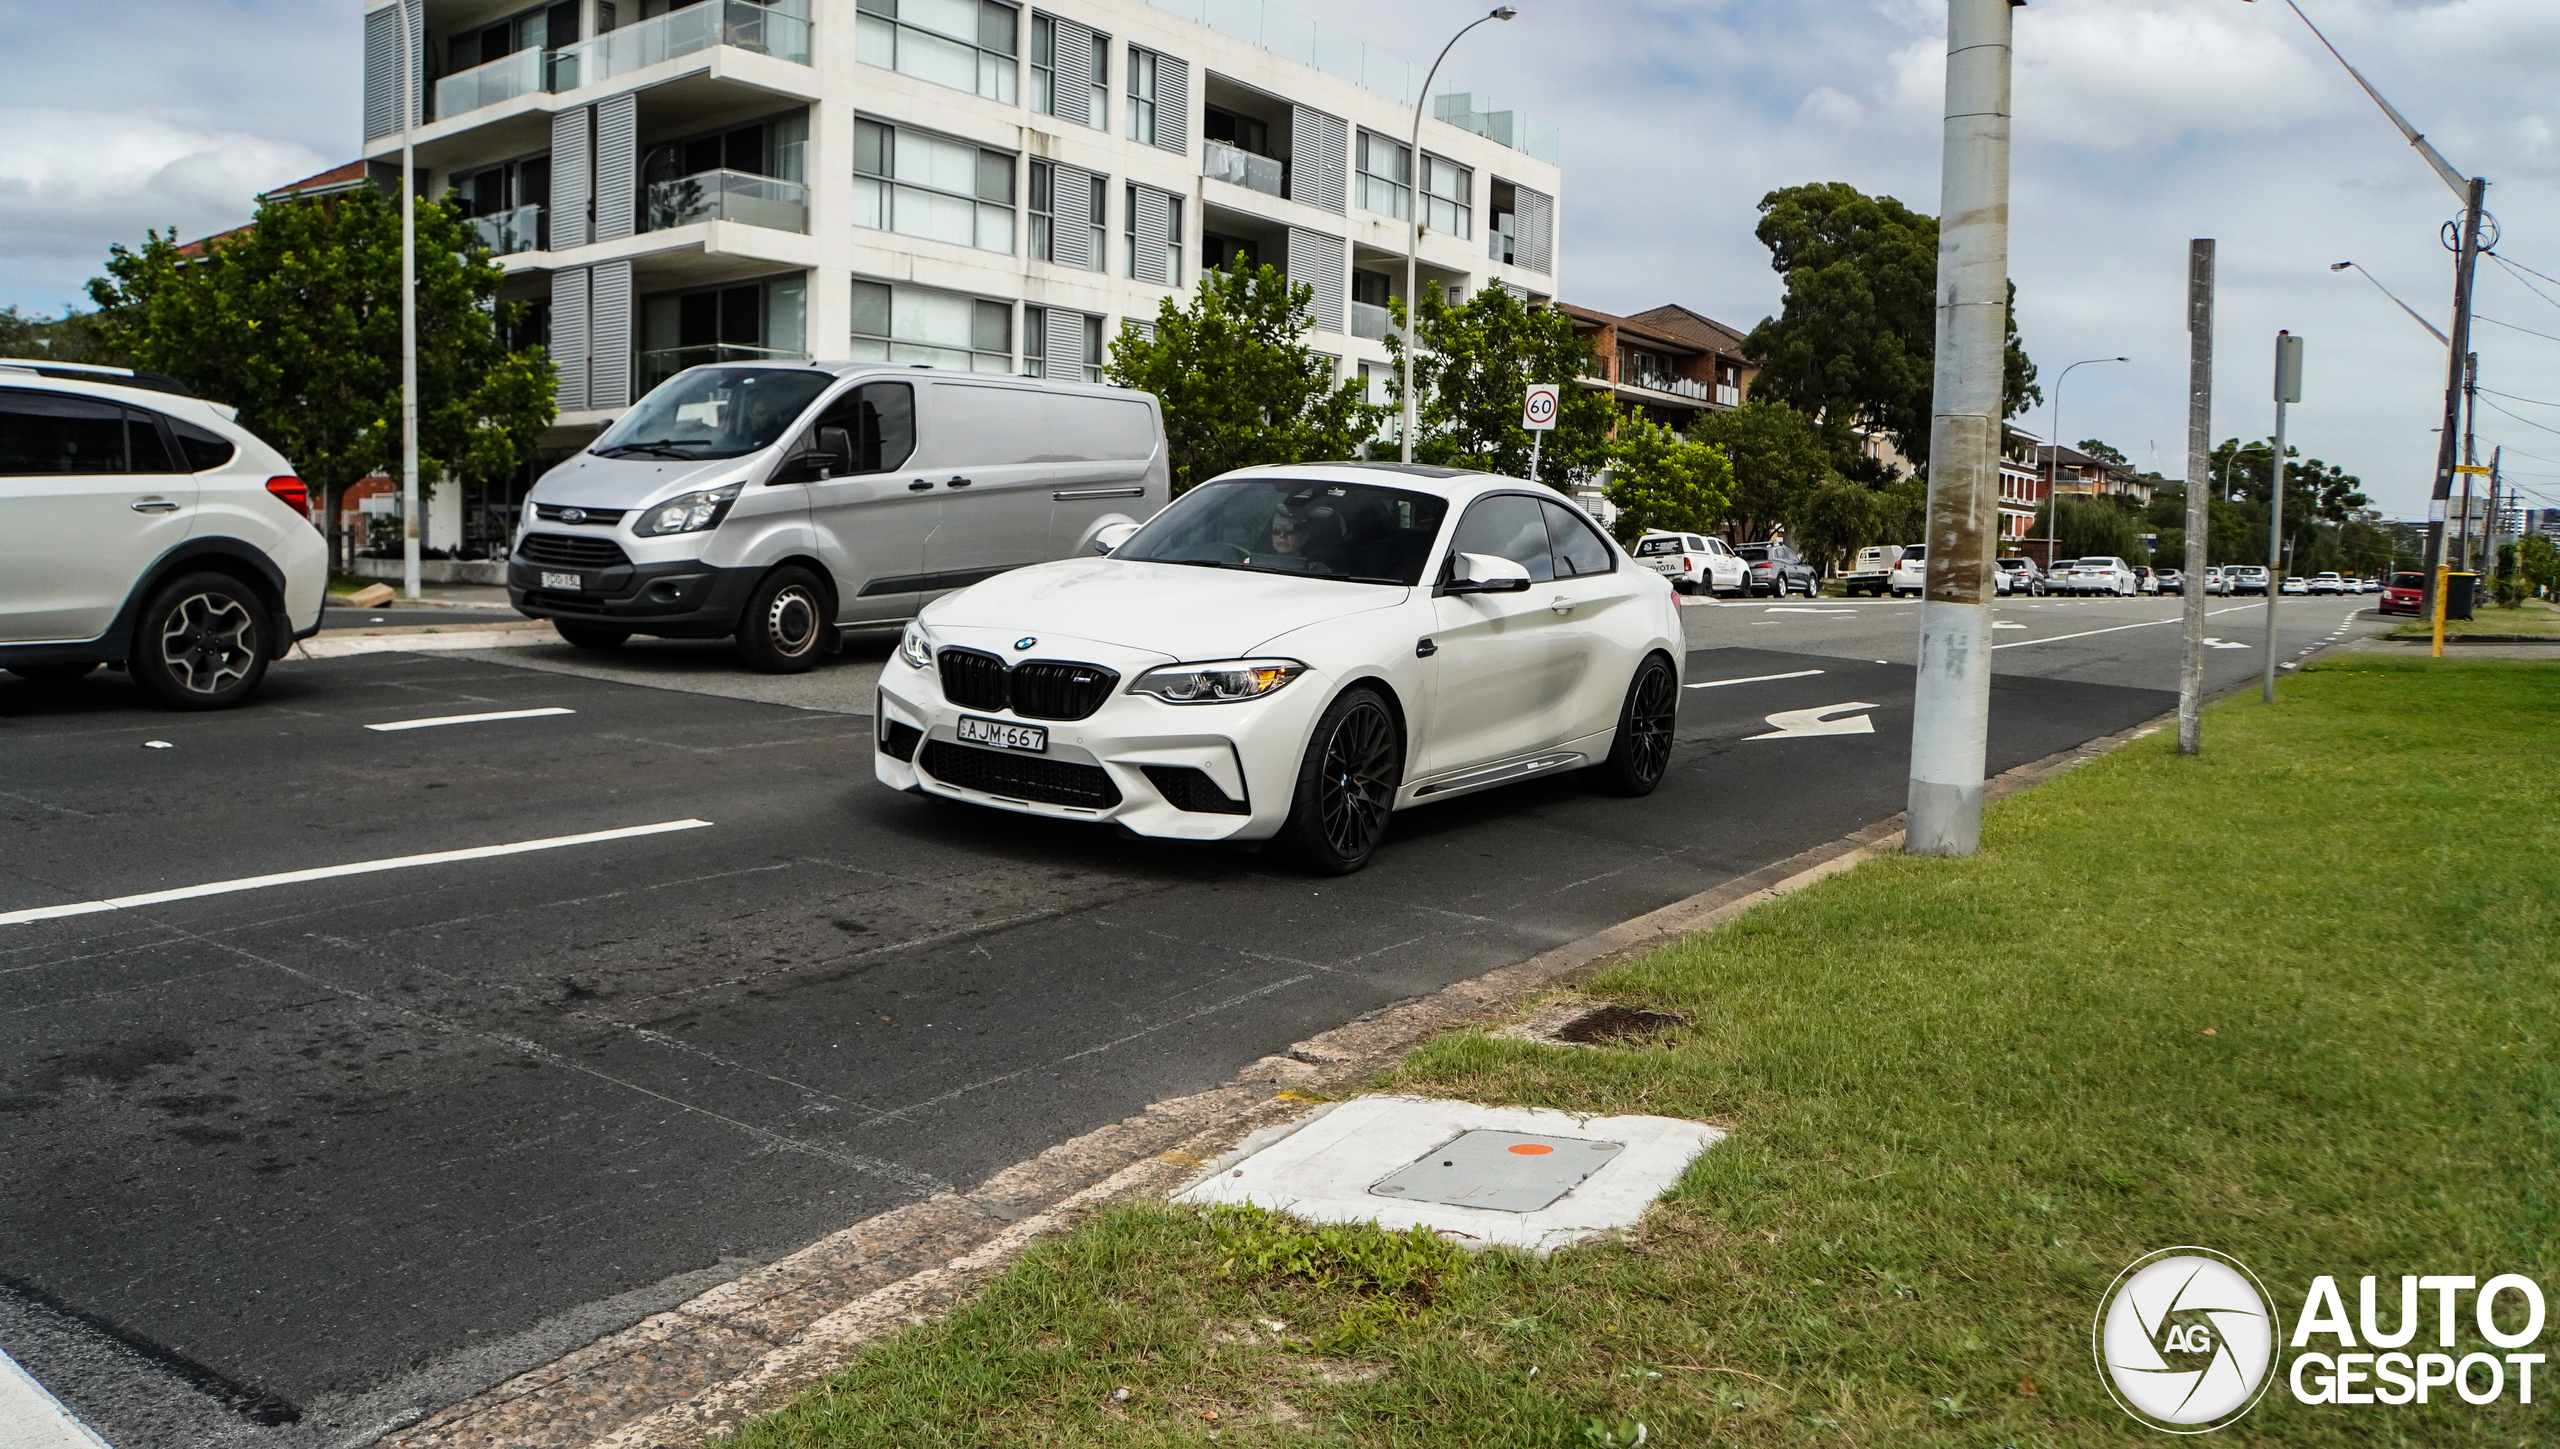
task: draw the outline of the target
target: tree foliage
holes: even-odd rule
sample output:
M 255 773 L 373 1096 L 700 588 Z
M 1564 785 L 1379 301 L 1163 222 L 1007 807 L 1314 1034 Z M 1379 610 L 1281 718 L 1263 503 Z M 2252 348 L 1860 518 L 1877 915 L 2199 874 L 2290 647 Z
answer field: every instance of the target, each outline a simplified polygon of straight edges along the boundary
M 7 357 L 117 366 L 131 366 L 130 358 L 107 346 L 98 331 L 96 314 L 67 307 L 59 318 L 30 315 L 14 304 L 0 307 L 0 357 Z
M 1926 466 L 1933 406 L 1938 222 L 1890 197 L 1869 197 L 1843 182 L 1787 187 L 1764 195 L 1757 234 L 1786 283 L 1781 316 L 1764 319 L 1745 342 L 1750 354 L 1765 360 L 1753 394 L 1784 401 L 1815 420 L 1840 472 L 1871 482 L 1891 482 L 1886 468 L 1865 455 L 1857 436 L 1860 429 L 1887 435 L 1904 455 Z M 2004 384 L 2007 416 L 2014 416 L 2042 396 L 2016 331 L 2012 283 Z
M 2055 511 L 2051 503 L 2039 508 L 2029 537 L 2038 540 L 2055 537 L 2055 559 L 2116 556 L 2137 567 L 2151 563 L 2150 553 L 2140 545 L 2135 516 L 2101 498 L 2093 499 L 2066 495 L 2059 499 L 2058 532 Z
M 342 491 L 370 473 L 394 471 L 401 451 L 400 219 L 397 205 L 369 187 L 326 199 L 262 202 L 250 227 L 207 244 L 201 258 L 182 256 L 173 235 L 150 232 L 141 250 L 112 247 L 104 276 L 89 283 L 100 340 L 141 368 L 174 376 L 201 395 L 239 408 L 239 421 L 285 454 L 321 498 L 335 561 L 345 555 L 335 531 Z M 421 201 L 416 212 L 419 447 L 422 484 L 450 472 L 472 480 L 502 478 L 524 465 L 555 416 L 556 371 L 542 347 L 511 348 L 507 340 L 521 309 L 496 300 L 502 274 L 452 207 Z
M 1456 308 L 1426 292 L 1419 322 L 1420 345 L 1414 356 L 1414 388 L 1419 416 L 1414 453 L 1417 462 L 1472 468 L 1512 477 L 1527 477 L 1533 439 L 1520 420 L 1525 385 L 1533 382 L 1561 384 L 1558 422 L 1540 447 L 1540 480 L 1565 491 L 1609 464 L 1619 409 L 1607 390 L 1580 386 L 1577 380 L 1593 369 L 1591 342 L 1574 332 L 1570 318 L 1553 308 L 1529 308 L 1503 287 L 1487 287 Z M 1391 409 L 1401 412 L 1404 313 L 1399 302 L 1390 304 L 1395 324 L 1385 343 L 1398 370 L 1389 387 Z M 1391 444 L 1380 444 L 1387 456 L 1398 456 Z
M 1308 347 L 1312 287 L 1292 284 L 1268 265 L 1253 270 L 1204 270 L 1186 306 L 1169 297 L 1160 303 L 1153 336 L 1126 325 L 1114 342 L 1106 375 L 1116 384 L 1156 394 L 1163 407 L 1175 494 L 1241 466 L 1351 459 L 1377 428 L 1377 410 L 1361 402 L 1357 381 L 1334 382 L 1331 364 Z
M 1621 543 L 1630 546 L 1646 530 L 1711 532 L 1732 494 L 1734 472 L 1725 455 L 1711 444 L 1684 436 L 1637 413 L 1623 422 L 1617 439 L 1606 496 L 1620 512 L 1614 529 Z
M 1853 556 L 1857 549 L 1884 537 L 1883 516 L 1897 510 L 1893 494 L 1835 476 L 1806 490 L 1790 514 L 1790 537 L 1798 551 L 1826 575 L 1835 572 L 1844 559 Z
M 1737 409 L 1702 413 L 1690 427 L 1689 440 L 1717 448 L 1729 462 L 1734 482 L 1724 518 L 1736 541 L 1759 541 L 1793 519 L 1809 492 L 1836 477 L 1830 455 L 1807 416 L 1785 403 L 1755 397 Z

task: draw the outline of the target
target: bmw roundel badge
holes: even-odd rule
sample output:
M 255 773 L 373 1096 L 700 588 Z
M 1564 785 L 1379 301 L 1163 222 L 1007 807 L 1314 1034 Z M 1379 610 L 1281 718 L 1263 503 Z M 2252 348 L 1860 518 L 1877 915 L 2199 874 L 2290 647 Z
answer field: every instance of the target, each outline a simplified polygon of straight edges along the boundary
M 1028 650 L 1036 646 L 1038 640 L 1034 637 L 1027 636 L 1017 640 L 1014 646 L 1018 651 Z

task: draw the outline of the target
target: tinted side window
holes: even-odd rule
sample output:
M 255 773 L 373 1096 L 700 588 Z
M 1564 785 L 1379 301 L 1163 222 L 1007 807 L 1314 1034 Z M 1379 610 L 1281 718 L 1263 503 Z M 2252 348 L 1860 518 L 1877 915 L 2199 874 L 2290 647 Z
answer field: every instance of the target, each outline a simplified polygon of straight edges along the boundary
M 158 415 L 135 409 L 126 409 L 127 437 L 132 472 L 140 474 L 162 474 L 182 472 L 172 461 L 160 430 Z
M 870 383 L 853 390 L 830 405 L 817 426 L 845 428 L 854 442 L 854 472 L 861 475 L 900 469 L 915 450 L 914 393 L 907 383 Z
M 1606 543 L 1590 526 L 1570 510 L 1559 504 L 1540 500 L 1550 535 L 1558 577 L 1569 577 L 1608 573 L 1614 569 L 1614 560 Z
M 231 461 L 238 451 L 232 442 L 204 428 L 180 419 L 165 419 L 176 437 L 185 459 L 185 471 L 199 473 L 222 467 Z
M 114 404 L 83 397 L 29 390 L 0 389 L 0 475 L 16 476 L 123 473 L 127 471 L 124 410 Z
M 1500 556 L 1523 564 L 1533 581 L 1551 581 L 1556 572 L 1539 500 L 1517 495 L 1498 495 L 1480 500 L 1468 509 L 1456 533 L 1452 551 Z

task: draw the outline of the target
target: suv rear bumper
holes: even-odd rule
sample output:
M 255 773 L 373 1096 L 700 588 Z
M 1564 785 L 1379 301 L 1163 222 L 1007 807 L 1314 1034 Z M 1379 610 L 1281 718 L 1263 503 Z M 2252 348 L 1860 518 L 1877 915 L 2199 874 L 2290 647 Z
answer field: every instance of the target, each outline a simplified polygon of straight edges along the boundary
M 764 571 L 752 568 L 721 568 L 693 560 L 618 566 L 584 575 L 595 587 L 575 592 L 540 588 L 540 567 L 511 559 L 506 573 L 510 603 L 529 617 L 628 629 L 633 632 L 676 638 L 719 638 L 735 633 L 746 600 Z

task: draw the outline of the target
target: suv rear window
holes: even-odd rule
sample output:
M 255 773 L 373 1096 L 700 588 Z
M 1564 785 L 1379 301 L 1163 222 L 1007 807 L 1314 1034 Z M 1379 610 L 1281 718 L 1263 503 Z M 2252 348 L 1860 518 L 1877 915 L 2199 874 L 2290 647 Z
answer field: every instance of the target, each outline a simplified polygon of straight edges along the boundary
M 1677 554 L 1684 551 L 1683 541 L 1678 538 L 1662 537 L 1641 539 L 1635 553 L 1640 557 L 1650 557 Z
M 1768 561 L 1770 551 L 1764 546 L 1743 546 L 1736 550 L 1736 555 L 1745 560 L 1755 562 Z
M 1901 562 L 1910 563 L 1916 563 L 1925 559 L 1926 551 L 1926 545 L 1915 545 L 1904 548 Z

